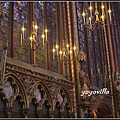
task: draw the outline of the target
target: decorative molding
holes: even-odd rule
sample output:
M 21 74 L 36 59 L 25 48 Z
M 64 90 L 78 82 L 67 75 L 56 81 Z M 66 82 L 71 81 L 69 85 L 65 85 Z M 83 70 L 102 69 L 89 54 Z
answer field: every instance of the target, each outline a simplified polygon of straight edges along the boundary
M 112 112 L 111 100 L 111 96 L 103 95 L 97 95 L 91 98 L 93 99 L 90 101 L 92 101 L 92 105 L 95 110 L 101 102 L 102 103 L 103 103 L 107 105 L 110 109 Z
M 34 101 L 37 106 L 37 110 L 42 110 L 42 106 L 46 100 L 48 101 L 48 105 L 50 108 L 50 110 L 54 110 L 54 107 L 57 101 L 57 96 L 60 92 L 62 89 L 64 97 L 64 101 L 61 104 L 61 110 L 62 112 L 64 107 L 67 102 L 71 112 L 74 112 L 73 108 L 72 110 L 74 98 L 73 96 L 73 92 L 70 92 L 73 90 L 73 86 L 74 84 L 70 81 L 69 81 L 59 78 L 59 74 L 57 78 L 56 77 L 46 75 L 35 71 L 28 68 L 29 69 L 22 67 L 18 66 L 13 64 L 11 64 L 7 62 L 6 64 L 5 73 L 5 84 L 9 80 L 11 81 L 11 85 L 12 85 L 16 92 L 15 91 L 14 95 L 12 94 L 9 96 L 13 95 L 11 101 L 8 100 L 8 107 L 11 106 L 12 106 L 12 102 L 15 100 L 18 95 L 20 95 L 22 104 L 23 104 L 24 108 L 29 108 L 29 105 L 32 99 L 35 99 L 35 101 Z M 35 94 L 34 90 L 39 90 L 37 89 L 41 90 L 38 92 L 42 94 L 41 95 Z M 9 98 L 7 96 L 5 99 L 7 99 Z M 24 117 L 26 117 L 26 112 L 25 115 Z M 54 73 L 53 71 L 52 74 Z M 10 80 L 13 79 L 12 81 Z M 4 94 L 4 89 L 3 92 Z M 39 113 L 38 116 L 39 118 Z

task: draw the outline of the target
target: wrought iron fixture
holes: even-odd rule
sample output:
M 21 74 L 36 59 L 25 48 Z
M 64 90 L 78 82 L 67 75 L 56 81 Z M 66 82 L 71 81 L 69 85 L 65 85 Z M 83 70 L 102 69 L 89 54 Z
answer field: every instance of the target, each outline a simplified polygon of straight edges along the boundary
M 37 22 L 34 22 L 33 20 L 32 25 L 32 29 L 31 36 L 29 38 L 29 43 L 28 43 L 25 41 L 26 37 L 25 39 L 25 34 L 26 28 L 24 27 L 24 23 L 22 28 L 21 31 L 22 29 L 21 38 L 21 45 L 26 44 L 26 45 L 31 47 L 31 49 L 36 50 L 34 49 L 38 46 L 40 46 L 40 44 L 44 44 L 42 45 L 45 46 L 47 42 L 47 34 L 48 30 L 46 29 L 44 30 L 42 36 L 41 35 L 42 41 L 36 41 L 36 40 L 38 36 L 38 32 L 37 31 L 38 29 Z
M 57 43 L 55 46 L 54 45 L 52 50 L 53 54 L 53 61 L 56 62 L 70 61 L 74 60 L 72 61 L 76 60 L 79 61 L 83 60 L 81 61 L 86 60 L 86 58 L 85 54 L 83 58 L 83 54 L 82 56 L 83 52 L 84 51 L 81 51 L 77 52 L 75 44 L 74 47 L 71 47 L 67 42 L 66 44 L 64 39 L 62 43 L 63 43 L 62 46 L 64 47 L 60 48 Z
M 112 21 L 111 18 L 111 12 L 112 12 L 110 8 L 110 1 L 109 4 L 109 8 L 107 12 L 106 13 L 106 8 L 104 7 L 106 7 L 102 1 L 101 3 L 95 2 L 90 2 L 90 5 L 88 9 L 89 13 L 87 14 L 86 12 L 87 10 L 85 6 L 83 6 L 83 12 L 82 14 L 83 18 L 83 22 L 84 26 L 92 30 L 95 30 L 93 29 L 97 27 L 98 28 L 102 27 L 100 28 L 104 28 L 104 26 L 109 24 L 110 25 Z M 105 19 L 106 21 L 107 16 L 108 14 L 108 19 L 109 23 L 106 24 Z M 99 7 L 100 5 L 101 7 L 101 8 Z

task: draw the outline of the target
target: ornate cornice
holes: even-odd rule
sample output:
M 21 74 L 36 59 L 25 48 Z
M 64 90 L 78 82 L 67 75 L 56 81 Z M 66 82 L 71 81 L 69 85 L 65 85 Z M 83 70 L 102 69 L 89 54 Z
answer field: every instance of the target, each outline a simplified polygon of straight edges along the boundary
M 71 87 L 70 86 L 72 87 L 73 86 L 73 82 L 69 81 L 70 80 L 60 79 L 63 77 L 61 74 L 62 77 L 60 78 L 59 76 L 60 76 L 59 74 L 58 77 L 55 76 L 57 75 L 53 76 L 53 74 L 57 74 L 56 73 L 51 71 L 52 75 L 51 77 L 50 75 L 50 71 L 48 69 L 48 73 L 49 75 L 41 74 L 43 73 L 37 72 L 35 71 L 30 68 L 26 68 L 22 66 L 19 65 L 21 64 L 17 65 L 16 65 L 12 63 L 7 62 L 6 65 L 6 69 L 5 67 L 6 71 L 7 74 L 8 70 L 10 73 L 10 71 L 17 74 L 19 77 L 19 74 L 27 75 L 33 77 L 35 78 L 33 79 L 40 79 L 46 81 L 47 79 L 47 81 L 56 83 L 62 85 Z M 34 68 L 33 65 L 32 67 Z

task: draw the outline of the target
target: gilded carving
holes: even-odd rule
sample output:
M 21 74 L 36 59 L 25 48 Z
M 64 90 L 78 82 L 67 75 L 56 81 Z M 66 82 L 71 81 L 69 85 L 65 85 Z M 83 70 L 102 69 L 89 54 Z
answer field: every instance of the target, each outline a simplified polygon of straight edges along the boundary
M 15 79 L 14 81 L 18 88 L 17 93 L 14 94 L 17 96 L 17 94 L 23 94 L 24 92 L 27 93 L 22 96 L 22 101 L 24 104 L 25 109 L 34 97 L 35 98 L 35 102 L 37 105 L 37 110 L 41 110 L 43 105 L 46 99 L 48 102 L 48 106 L 52 106 L 50 108 L 50 110 L 53 110 L 54 107 L 53 107 L 57 101 L 59 101 L 61 105 L 61 110 L 64 110 L 64 107 L 67 102 L 69 103 L 71 101 L 70 105 L 71 104 L 73 100 L 73 93 L 69 91 L 73 89 L 73 83 L 69 81 L 67 81 L 57 78 L 57 79 L 51 76 L 45 75 L 42 74 L 28 69 L 26 68 L 21 67 L 16 65 L 12 65 L 9 63 L 7 63 L 6 66 L 6 74 L 13 73 L 14 73 L 21 83 L 20 84 L 22 85 L 21 88 L 16 84 L 18 84 Z M 63 86 L 66 91 L 67 91 L 70 98 L 69 102 L 66 94 L 63 89 L 63 92 L 60 96 L 60 91 L 62 88 Z M 24 89 L 21 91 L 22 86 Z M 16 87 L 15 88 L 16 90 Z

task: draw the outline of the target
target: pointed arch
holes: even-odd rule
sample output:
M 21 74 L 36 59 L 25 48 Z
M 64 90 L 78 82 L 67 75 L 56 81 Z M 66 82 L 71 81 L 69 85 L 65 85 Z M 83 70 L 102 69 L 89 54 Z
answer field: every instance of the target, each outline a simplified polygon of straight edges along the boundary
M 63 87 L 61 87 L 61 90 L 63 90 L 66 96 L 67 100 L 67 102 L 65 104 L 67 103 L 69 107 L 70 111 L 73 111 L 73 107 L 72 102 L 70 98 L 70 96 L 67 90 Z
M 100 118 L 108 118 L 112 117 L 112 112 L 108 105 L 104 102 L 100 102 L 97 107 L 97 108 L 92 111 L 94 111 L 93 114 L 94 112 L 97 116 L 95 117 Z
M 49 89 L 45 83 L 39 80 L 40 81 L 38 81 L 33 85 L 31 91 L 30 89 L 30 94 L 32 94 L 35 87 L 41 85 L 42 85 L 47 95 L 48 99 L 48 101 L 50 104 L 51 109 L 53 109 L 53 101 L 52 96 Z
M 12 78 L 16 84 L 17 84 L 21 92 L 21 95 L 20 95 L 22 98 L 24 103 L 23 108 L 29 108 L 29 101 L 28 96 L 25 89 L 24 85 L 18 76 L 14 73 L 8 72 L 10 73 L 5 74 L 5 81 L 3 82 L 5 82 L 10 78 Z

